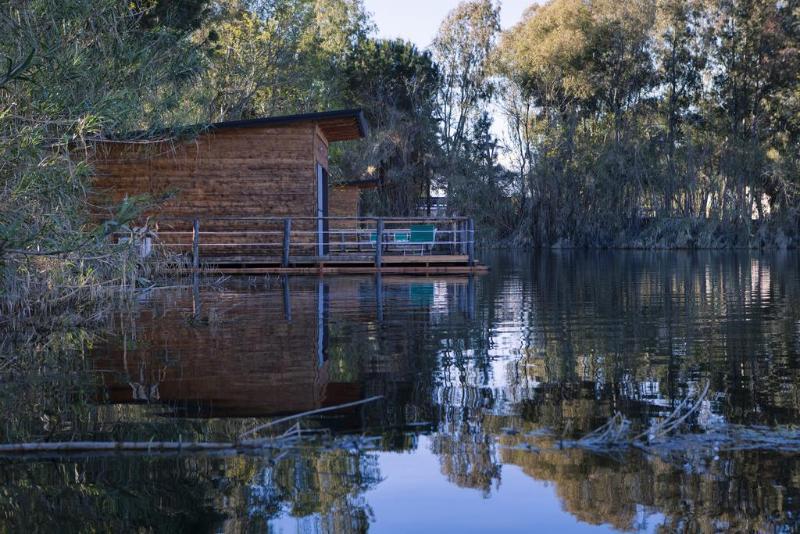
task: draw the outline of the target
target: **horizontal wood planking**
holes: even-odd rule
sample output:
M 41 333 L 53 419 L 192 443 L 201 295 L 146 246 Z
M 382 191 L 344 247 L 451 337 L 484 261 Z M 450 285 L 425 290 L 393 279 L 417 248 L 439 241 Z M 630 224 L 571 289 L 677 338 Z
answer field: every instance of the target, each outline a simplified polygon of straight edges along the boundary
M 174 192 L 176 196 L 148 215 L 187 217 L 235 215 L 315 216 L 316 212 L 316 186 L 313 154 L 319 130 L 313 123 L 275 127 L 228 129 L 204 133 L 195 140 L 141 144 L 112 143 L 98 147 L 95 160 L 94 201 L 102 206 L 116 204 L 126 197 L 141 194 L 149 194 L 157 197 Z
M 359 213 L 360 191 L 357 187 L 333 187 L 330 189 L 329 202 L 329 215 L 332 217 L 351 217 Z M 330 223 L 330 229 L 336 229 L 357 228 L 360 224 L 358 220 L 353 219 L 337 220 L 333 219 Z
M 324 122 L 320 123 L 320 128 L 328 141 L 339 141 L 357 139 L 361 137 L 357 123 L 351 119 L 341 119 L 339 120 L 327 120 Z

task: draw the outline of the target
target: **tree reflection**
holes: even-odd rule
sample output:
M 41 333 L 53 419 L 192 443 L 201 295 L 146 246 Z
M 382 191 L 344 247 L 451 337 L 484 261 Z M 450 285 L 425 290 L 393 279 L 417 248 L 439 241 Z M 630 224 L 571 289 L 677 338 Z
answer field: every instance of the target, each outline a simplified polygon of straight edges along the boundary
M 365 532 L 368 526 L 371 512 L 362 493 L 380 481 L 375 455 L 358 451 L 326 450 L 317 448 L 289 454 L 276 461 L 261 457 L 134 457 L 112 456 L 88 459 L 0 463 L 0 480 L 3 490 L 0 500 L 0 530 L 12 532 L 38 531 L 93 531 L 112 532 L 141 530 L 164 532 L 203 532 L 264 530 L 270 520 L 286 512 L 298 518 L 306 518 L 322 532 Z
M 659 512 L 665 517 L 657 530 L 665 532 L 717 532 L 722 530 L 740 532 L 765 532 L 799 527 L 795 503 L 800 494 L 797 483 L 800 472 L 800 461 L 794 456 L 786 456 L 772 452 L 739 452 L 721 453 L 718 458 L 698 458 L 680 454 L 665 458 L 633 452 L 617 458 L 608 457 L 577 449 L 554 449 L 541 439 L 536 443 L 541 447 L 536 453 L 518 448 L 520 439 L 505 437 L 502 452 L 502 462 L 520 466 L 526 474 L 535 479 L 553 482 L 566 509 L 582 521 L 593 524 L 610 524 L 621 531 L 641 528 L 642 511 Z

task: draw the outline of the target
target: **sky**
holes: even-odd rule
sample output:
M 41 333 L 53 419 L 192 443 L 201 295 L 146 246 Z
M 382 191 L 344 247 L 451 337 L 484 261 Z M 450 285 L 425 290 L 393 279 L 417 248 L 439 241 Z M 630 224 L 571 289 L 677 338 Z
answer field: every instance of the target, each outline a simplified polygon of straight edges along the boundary
M 432 43 L 441 23 L 448 13 L 458 5 L 461 0 L 363 0 L 367 10 L 371 13 L 377 28 L 378 38 L 401 38 L 411 41 L 422 49 L 427 48 Z M 519 22 L 524 11 L 538 0 L 501 0 L 501 25 L 504 30 Z M 491 129 L 492 135 L 503 143 L 506 139 L 507 122 L 497 113 L 493 113 L 494 119 Z M 510 168 L 511 164 L 506 153 L 501 152 L 498 162 Z
M 432 42 L 440 24 L 446 15 L 459 4 L 460 0 L 365 0 L 365 5 L 368 11 L 372 13 L 374 21 L 378 28 L 378 36 L 385 38 L 395 38 L 400 37 L 413 42 L 420 48 L 427 48 Z M 508 28 L 520 20 L 524 9 L 536 2 L 533 0 L 501 0 L 501 24 L 504 29 Z

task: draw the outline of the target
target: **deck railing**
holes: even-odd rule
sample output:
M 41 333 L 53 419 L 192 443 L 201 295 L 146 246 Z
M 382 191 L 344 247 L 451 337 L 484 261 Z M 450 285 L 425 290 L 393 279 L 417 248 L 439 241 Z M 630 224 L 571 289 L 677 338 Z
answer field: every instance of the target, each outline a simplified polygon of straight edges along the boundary
M 279 262 L 284 267 L 304 262 L 341 261 L 374 262 L 378 268 L 388 259 L 400 256 L 457 257 L 471 265 L 474 261 L 475 229 L 472 219 L 461 217 L 272 217 L 188 217 L 158 219 L 157 244 L 191 257 L 195 269 L 202 262 Z

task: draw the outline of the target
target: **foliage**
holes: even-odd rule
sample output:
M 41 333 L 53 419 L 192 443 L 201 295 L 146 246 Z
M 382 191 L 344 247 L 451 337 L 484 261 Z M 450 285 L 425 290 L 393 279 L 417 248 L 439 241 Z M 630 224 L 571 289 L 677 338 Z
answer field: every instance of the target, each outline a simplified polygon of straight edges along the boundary
M 149 27 L 144 23 L 148 8 L 132 2 L 74 0 L 64 1 L 41 0 L 30 2 L 5 2 L 0 9 L 0 33 L 10 38 L 0 41 L 0 53 L 8 65 L 0 90 L 0 209 L 0 279 L 8 316 L 23 309 L 32 316 L 45 295 L 64 306 L 87 299 L 87 291 L 107 283 L 135 280 L 135 256 L 128 247 L 109 247 L 109 234 L 126 230 L 126 223 L 134 219 L 149 199 L 128 199 L 98 225 L 100 215 L 92 212 L 89 179 L 91 175 L 91 138 L 104 133 L 156 127 L 166 122 L 180 122 L 183 116 L 175 97 L 193 81 L 203 62 L 195 47 L 182 37 L 183 32 L 168 26 Z
M 341 91 L 337 74 L 347 56 L 362 44 L 371 27 L 361 2 L 356 0 L 260 0 L 240 3 L 222 12 L 195 36 L 196 40 L 206 39 L 209 43 L 211 63 L 202 83 L 194 97 L 195 102 L 208 102 L 207 120 L 225 120 L 324 109 L 338 105 Z
M 448 155 L 458 154 L 467 138 L 471 122 L 480 115 L 480 107 L 491 98 L 492 85 L 489 78 L 488 59 L 499 31 L 499 9 L 489 0 L 471 0 L 459 4 L 443 21 L 432 46 L 434 57 L 442 73 L 441 83 L 438 89 L 438 105 L 437 115 L 440 121 L 443 150 Z
M 513 190 L 524 208 L 517 237 L 539 245 L 559 244 L 593 246 L 704 246 L 706 229 L 724 228 L 713 240 L 717 246 L 788 245 L 797 241 L 797 165 L 796 106 L 798 32 L 796 4 L 729 0 L 665 0 L 658 2 L 582 2 L 575 0 L 555 0 L 530 9 L 518 25 L 504 33 L 495 55 L 497 74 L 502 77 L 502 103 L 519 183 Z M 687 236 L 680 232 L 657 242 L 646 239 L 648 228 L 674 226 L 665 223 L 676 217 L 687 220 L 694 230 Z
M 436 123 L 433 118 L 439 73 L 429 53 L 419 51 L 413 44 L 399 40 L 367 40 L 347 58 L 344 73 L 347 94 L 351 100 L 362 106 L 371 128 L 366 143 L 359 142 L 338 158 L 343 164 L 339 166 L 339 174 L 367 177 L 378 181 L 379 189 L 368 209 L 376 213 L 409 215 L 414 213 L 417 203 L 429 190 L 438 155 Z

